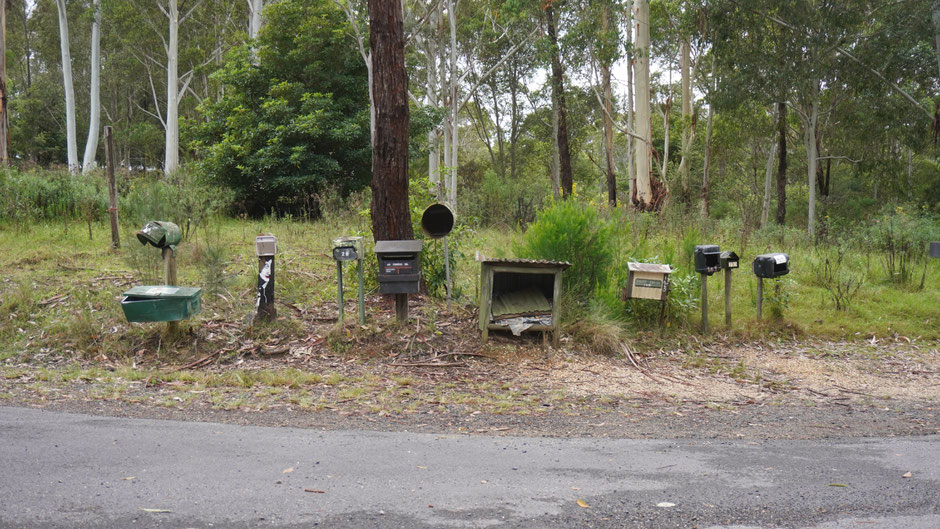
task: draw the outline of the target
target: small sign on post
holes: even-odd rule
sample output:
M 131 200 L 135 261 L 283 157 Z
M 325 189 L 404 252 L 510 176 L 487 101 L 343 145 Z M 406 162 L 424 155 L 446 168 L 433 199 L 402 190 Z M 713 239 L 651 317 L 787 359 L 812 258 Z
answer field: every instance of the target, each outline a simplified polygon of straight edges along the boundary
M 259 271 L 257 287 L 257 311 L 256 318 L 262 321 L 270 321 L 276 318 L 275 295 L 275 258 L 277 243 L 276 237 L 269 235 L 256 236 L 256 255 L 259 260 Z
M 360 323 L 365 324 L 364 298 L 363 275 L 363 265 L 362 261 L 363 251 L 363 237 L 341 237 L 333 240 L 333 246 L 332 255 L 337 264 L 338 300 L 338 320 L 341 325 L 344 317 L 343 280 L 343 264 L 347 261 L 357 261 L 358 277 L 358 302 Z

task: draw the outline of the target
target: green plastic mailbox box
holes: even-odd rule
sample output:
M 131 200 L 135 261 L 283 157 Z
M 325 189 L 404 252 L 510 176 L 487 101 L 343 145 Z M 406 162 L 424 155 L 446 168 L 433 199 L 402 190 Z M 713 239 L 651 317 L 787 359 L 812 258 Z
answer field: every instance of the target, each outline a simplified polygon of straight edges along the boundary
M 182 233 L 179 227 L 174 223 L 162 221 L 149 221 L 137 234 L 137 238 L 143 245 L 150 244 L 157 248 L 169 248 L 175 251 L 176 247 L 180 242 L 182 237 Z
M 201 308 L 201 288 L 166 286 L 138 286 L 124 292 L 121 304 L 126 318 L 129 322 L 146 322 L 179 321 L 198 313 Z

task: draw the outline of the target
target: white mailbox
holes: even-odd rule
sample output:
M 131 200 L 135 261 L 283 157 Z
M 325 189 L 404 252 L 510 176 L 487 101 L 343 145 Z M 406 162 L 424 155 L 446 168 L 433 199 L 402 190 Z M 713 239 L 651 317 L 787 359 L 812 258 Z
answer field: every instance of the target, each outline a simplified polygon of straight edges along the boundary
M 273 256 L 276 254 L 277 239 L 273 236 L 267 235 L 262 235 L 257 237 L 256 238 L 256 256 L 260 257 Z
M 626 298 L 665 300 L 668 293 L 669 275 L 674 271 L 669 265 L 631 262 L 628 265 L 628 284 L 624 293 Z

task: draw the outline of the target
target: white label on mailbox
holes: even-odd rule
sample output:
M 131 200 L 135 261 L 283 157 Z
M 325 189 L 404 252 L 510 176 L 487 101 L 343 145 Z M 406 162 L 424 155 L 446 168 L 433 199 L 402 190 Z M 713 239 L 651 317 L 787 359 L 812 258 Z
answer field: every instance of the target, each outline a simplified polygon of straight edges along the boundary
M 146 293 L 148 295 L 153 295 L 157 296 L 162 295 L 171 295 L 176 293 L 179 289 L 176 287 L 165 287 L 154 287 L 147 290 Z
M 787 257 L 783 254 L 778 254 L 774 256 L 774 257 L 776 264 L 785 264 L 787 260 Z
M 733 262 L 729 262 L 728 267 L 729 268 L 738 268 L 739 264 L 738 262 L 732 261 Z

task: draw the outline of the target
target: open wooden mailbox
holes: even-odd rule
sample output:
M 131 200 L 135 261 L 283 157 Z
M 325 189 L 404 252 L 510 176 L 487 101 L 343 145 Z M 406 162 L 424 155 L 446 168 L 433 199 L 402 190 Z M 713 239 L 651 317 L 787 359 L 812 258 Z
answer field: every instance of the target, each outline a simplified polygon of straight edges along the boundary
M 566 262 L 545 261 L 518 259 L 488 259 L 481 262 L 480 329 L 485 343 L 490 331 L 509 331 L 518 336 L 523 332 L 541 332 L 545 343 L 551 332 L 553 345 L 558 346 L 560 328 L 562 272 L 571 265 Z

